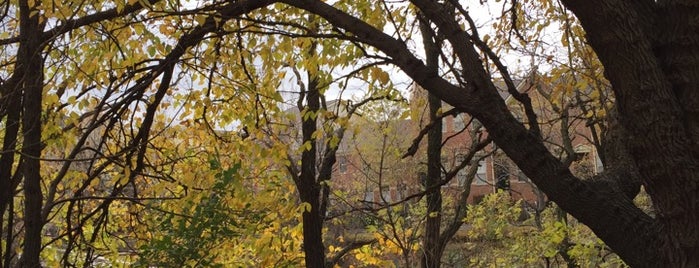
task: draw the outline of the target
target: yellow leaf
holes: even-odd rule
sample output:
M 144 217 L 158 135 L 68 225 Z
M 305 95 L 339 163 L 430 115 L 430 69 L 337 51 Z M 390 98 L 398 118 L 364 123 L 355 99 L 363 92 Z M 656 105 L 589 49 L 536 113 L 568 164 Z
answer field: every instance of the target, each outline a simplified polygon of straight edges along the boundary
M 312 208 L 311 204 L 307 202 L 304 202 L 299 205 L 299 209 L 300 207 L 304 213 L 305 212 L 310 213 L 312 209 Z

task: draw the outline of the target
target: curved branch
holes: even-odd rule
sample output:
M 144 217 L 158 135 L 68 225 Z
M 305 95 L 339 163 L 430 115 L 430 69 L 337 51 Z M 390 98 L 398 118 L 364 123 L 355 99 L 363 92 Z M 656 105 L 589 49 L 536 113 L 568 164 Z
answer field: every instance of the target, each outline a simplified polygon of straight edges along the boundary
M 456 50 L 462 64 L 470 69 L 464 74 L 468 84 L 462 87 L 456 86 L 439 77 L 429 73 L 427 67 L 406 48 L 405 44 L 387 35 L 374 27 L 323 2 L 304 0 L 284 0 L 283 2 L 319 15 L 340 28 L 344 28 L 353 33 L 364 42 L 379 49 L 393 59 L 392 63 L 396 65 L 428 91 L 458 109 L 474 116 L 485 126 L 491 138 L 521 169 L 544 192 L 564 209 L 590 227 L 601 238 L 631 265 L 646 265 L 656 262 L 660 228 L 655 221 L 638 208 L 625 196 L 603 191 L 577 178 L 555 157 L 551 154 L 540 139 L 534 135 L 516 120 L 498 94 L 490 78 L 485 71 L 471 42 L 459 27 L 454 27 L 453 18 L 444 18 L 443 10 L 437 3 L 425 0 L 416 0 L 412 1 L 447 37 L 454 47 L 464 47 Z M 638 254 L 638 250 L 643 250 L 649 254 Z

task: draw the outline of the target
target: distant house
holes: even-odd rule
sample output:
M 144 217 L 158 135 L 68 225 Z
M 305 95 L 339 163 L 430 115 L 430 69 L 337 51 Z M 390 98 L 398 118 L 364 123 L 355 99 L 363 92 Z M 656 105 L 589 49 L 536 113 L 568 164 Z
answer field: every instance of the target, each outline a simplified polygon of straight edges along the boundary
M 359 117 L 351 122 L 361 125 L 354 134 L 346 136 L 341 145 L 333 172 L 333 185 L 335 189 L 348 195 L 358 197 L 368 206 L 378 206 L 392 203 L 423 190 L 419 177 L 420 172 L 426 170 L 424 153 L 425 141 L 421 144 L 421 150 L 413 157 L 401 158 L 419 132 L 428 123 L 427 108 L 417 107 L 418 112 L 413 112 L 410 118 L 403 119 L 395 116 L 383 121 L 372 120 L 367 117 Z M 491 144 L 482 152 L 476 155 L 480 160 L 470 187 L 469 203 L 478 203 L 485 195 L 501 189 L 509 191 L 515 199 L 523 199 L 533 204 L 542 202 L 546 198 L 502 152 L 498 151 L 496 144 Z M 563 155 L 557 147 L 563 142 L 560 129 L 560 114 L 554 111 L 549 101 L 541 93 L 551 89 L 545 85 L 537 84 L 538 79 L 525 79 L 517 83 L 517 89 L 523 93 L 527 93 L 532 100 L 544 138 L 555 154 Z M 471 137 L 469 129 L 478 123 L 465 114 L 444 117 L 442 130 L 444 141 L 442 151 L 443 166 L 448 169 L 460 163 L 475 137 Z M 568 121 L 569 139 L 576 155 L 571 168 L 574 172 L 593 175 L 601 172 L 603 168 L 596 149 L 591 143 L 591 131 L 579 117 L 573 117 Z M 458 173 L 456 177 L 442 187 L 446 194 L 453 193 L 463 188 L 468 179 L 466 169 Z M 505 90 L 500 90 L 500 94 L 517 118 L 526 123 L 523 110 L 518 102 Z M 420 102 L 415 98 L 424 98 L 425 91 L 415 87 L 413 91 L 413 102 Z M 445 112 L 451 108 L 445 103 L 442 111 Z M 392 151 L 387 154 L 386 147 L 390 147 Z M 488 135 L 484 129 L 481 135 Z M 570 110 L 574 114 L 580 111 Z

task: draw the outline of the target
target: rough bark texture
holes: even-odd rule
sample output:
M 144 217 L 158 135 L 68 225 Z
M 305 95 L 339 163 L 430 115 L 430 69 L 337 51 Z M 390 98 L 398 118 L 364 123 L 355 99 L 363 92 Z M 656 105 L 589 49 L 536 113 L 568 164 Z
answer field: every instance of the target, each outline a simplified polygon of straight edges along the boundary
M 608 117 L 608 132 L 602 137 L 603 151 L 605 157 L 603 161 L 606 175 L 608 179 L 613 179 L 613 183 L 617 184 L 620 191 L 624 192 L 628 198 L 632 199 L 639 193 L 642 184 L 636 163 L 633 159 L 632 155 L 627 146 L 626 141 L 627 133 L 623 126 L 618 122 L 616 110 L 613 108 Z M 604 179 L 600 178 L 595 177 L 595 179 Z
M 296 183 L 300 196 L 301 201 L 310 205 L 310 209 L 303 212 L 302 216 L 303 220 L 303 235 L 304 239 L 303 246 L 305 257 L 306 267 L 324 267 L 325 261 L 325 253 L 322 238 L 322 228 L 323 218 L 320 213 L 320 186 L 316 180 L 316 160 L 317 154 L 316 143 L 316 139 L 312 137 L 317 128 L 316 116 L 305 116 L 302 114 L 303 119 L 302 128 L 303 143 L 309 142 L 311 145 L 310 149 L 304 150 L 301 157 L 301 172 Z M 313 78 L 309 84 L 306 93 L 307 109 L 306 113 L 316 113 L 320 108 L 320 95 L 317 81 Z
M 527 129 L 513 117 L 497 92 L 468 33 L 464 31 L 451 13 L 437 1 L 419 0 L 411 1 L 447 40 L 458 59 L 464 83 L 454 84 L 438 76 L 406 47 L 403 42 L 321 1 L 305 0 L 281 0 L 286 3 L 319 15 L 333 24 L 354 34 L 355 40 L 377 48 L 414 80 L 433 95 L 478 119 L 487 129 L 491 138 L 550 199 L 590 228 L 630 265 L 636 267 L 695 267 L 699 266 L 699 185 L 699 4 L 693 0 L 584 0 L 561 0 L 577 16 L 586 30 L 589 43 L 596 51 L 614 91 L 619 121 L 627 133 L 626 145 L 637 167 L 642 182 L 657 208 L 657 218 L 651 218 L 633 205 L 627 191 L 620 188 L 615 177 L 635 176 L 631 174 L 603 174 L 600 180 L 583 181 L 573 176 L 566 166 L 550 153 L 536 134 Z M 24 176 L 25 206 L 25 238 L 22 265 L 36 268 L 39 264 L 42 200 L 39 175 L 41 95 L 42 89 L 41 43 L 42 37 L 37 17 L 32 17 L 28 1 L 19 1 L 20 39 L 16 72 L 2 87 L 3 98 L 12 98 L 13 94 L 24 94 L 21 102 L 3 102 L 0 112 L 7 120 L 0 166 L 0 181 L 3 191 L 13 190 L 17 180 L 9 176 L 15 153 L 18 122 L 22 122 L 22 152 L 25 158 L 16 174 Z M 322 267 L 324 259 L 321 232 L 322 220 L 319 201 L 320 191 L 315 172 L 304 165 L 297 181 L 302 200 L 311 205 L 311 209 L 303 214 L 306 261 L 308 267 Z M 241 3 L 241 12 L 265 6 L 273 0 Z M 309 89 L 308 104 L 310 109 L 318 109 L 317 92 Z M 301 156 L 315 165 L 315 143 L 312 149 Z M 10 199 L 4 194 L 0 206 L 3 213 Z M 304 129 L 304 141 L 312 141 L 311 134 Z M 303 128 L 312 128 L 306 119 Z
M 441 153 L 442 131 L 442 123 L 440 118 L 428 133 L 427 140 L 427 173 L 425 185 L 426 189 L 432 189 L 426 194 L 427 216 L 425 226 L 424 243 L 423 248 L 424 254 L 421 263 L 421 267 L 425 268 L 430 267 L 440 267 L 441 254 L 439 244 L 441 220 L 442 218 L 442 197 L 440 184 L 442 180 L 441 177 Z M 429 97 L 429 107 L 430 115 L 435 121 L 437 112 L 441 107 L 441 100 L 431 95 Z
M 22 267 L 40 267 L 39 257 L 41 250 L 41 232 L 43 225 L 41 218 L 41 212 L 43 196 L 41 189 L 40 159 L 41 155 L 41 123 L 43 84 L 43 63 L 40 39 L 41 30 L 37 14 L 31 16 L 31 11 L 35 9 L 29 5 L 28 1 L 20 1 L 20 36 L 22 40 L 18 53 L 18 67 L 23 69 L 24 77 L 20 83 L 23 92 L 22 113 L 22 130 L 23 138 L 21 151 L 23 156 L 22 171 L 24 178 L 23 188 L 24 196 L 24 241 L 21 264 Z
M 658 210 L 656 222 L 662 228 L 657 238 L 658 253 L 665 263 L 677 267 L 695 267 L 699 265 L 699 230 L 695 227 L 699 217 L 699 173 L 697 167 L 699 137 L 697 112 L 699 101 L 697 90 L 699 83 L 699 5 L 696 1 L 593 1 L 563 1 L 578 16 L 588 35 L 588 39 L 605 67 L 605 76 L 610 80 L 616 97 L 620 123 L 630 135 L 627 143 L 647 190 Z
M 423 248 L 424 253 L 421 260 L 421 267 L 425 268 L 430 267 L 440 267 L 441 254 L 439 244 L 440 230 L 442 215 L 442 200 L 441 189 L 439 185 L 441 182 L 441 154 L 442 132 L 442 118 L 437 114 L 441 108 L 441 100 L 429 93 L 428 101 L 430 121 L 434 123 L 427 135 L 427 172 L 425 184 L 425 189 L 433 189 L 426 194 L 427 216 L 425 224 L 425 228 Z M 426 54 L 428 71 L 434 75 L 438 75 L 438 66 L 439 52 L 434 39 L 434 35 L 427 20 L 420 20 L 420 28 L 423 35 L 423 42 Z
M 115 8 L 60 22 L 56 21 L 52 30 L 43 31 L 46 22 L 39 19 L 40 13 L 33 7 L 39 4 L 35 1 L 18 1 L 19 36 L 15 38 L 3 39 L 1 45 L 17 44 L 17 53 L 15 65 L 12 75 L 7 81 L 0 81 L 0 118 L 4 118 L 5 126 L 2 152 L 0 156 L 0 218 L 4 221 L 0 226 L 6 229 L 5 247 L 3 253 L 3 267 L 40 267 L 41 262 L 40 255 L 42 247 L 42 228 L 49 213 L 41 214 L 43 210 L 48 211 L 53 207 L 49 199 L 42 210 L 44 197 L 42 191 L 40 167 L 41 163 L 42 144 L 41 119 L 46 111 L 42 111 L 44 64 L 43 52 L 51 44 L 50 40 L 80 27 L 126 15 L 142 9 L 141 3 L 129 5 L 120 11 Z M 125 90 L 142 93 L 158 76 L 166 72 L 154 100 L 148 108 L 145 118 L 150 121 L 169 85 L 172 69 L 181 55 L 190 47 L 201 41 L 203 36 L 218 28 L 216 20 L 210 19 L 183 36 L 165 60 L 153 68 L 150 77 Z M 240 1 L 223 7 L 219 10 L 218 17 L 226 20 L 270 4 L 274 1 L 264 1 Z M 21 182 L 23 187 L 24 206 L 20 209 L 25 215 L 15 221 L 12 201 Z M 144 122 L 138 132 L 144 139 L 148 138 L 149 125 Z M 143 161 L 143 147 L 133 146 L 133 150 L 139 149 L 139 166 Z M 14 232 L 18 226 L 23 226 L 24 240 L 16 239 L 22 235 Z M 21 260 L 17 264 L 16 259 L 19 251 L 14 247 L 21 244 Z M 72 249 L 67 247 L 64 257 L 69 255 Z M 86 253 L 86 260 L 92 260 L 91 253 Z M 92 242 L 99 236 L 95 232 L 92 237 Z M 100 206 L 107 206 L 112 201 L 106 201 Z M 132 171 L 132 177 L 141 173 Z M 10 215 L 4 217 L 6 210 Z M 121 188 L 112 193 L 121 192 Z M 17 149 L 21 141 L 21 149 Z M 6 3 L 5 7 L 12 6 Z

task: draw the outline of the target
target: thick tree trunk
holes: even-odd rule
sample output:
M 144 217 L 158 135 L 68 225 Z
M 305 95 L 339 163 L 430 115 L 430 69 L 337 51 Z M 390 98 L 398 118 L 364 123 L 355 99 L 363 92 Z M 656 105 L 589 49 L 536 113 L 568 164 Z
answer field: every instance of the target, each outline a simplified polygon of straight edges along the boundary
M 17 183 L 12 174 L 13 165 L 15 158 L 15 150 L 17 146 L 18 136 L 20 128 L 20 120 L 22 104 L 21 90 L 15 81 L 24 76 L 23 70 L 19 69 L 13 73 L 12 78 L 1 86 L 0 97 L 5 114 L 6 120 L 4 132 L 2 152 L 0 154 L 0 216 L 3 216 L 9 204 L 14 196 L 14 192 L 17 186 Z M 5 217 L 0 217 L 1 220 Z
M 467 35 L 452 18 L 444 15 L 444 9 L 438 4 L 431 1 L 412 1 L 446 36 L 459 58 L 467 83 L 458 86 L 428 72 L 428 68 L 408 50 L 401 42 L 354 18 L 322 3 L 302 1 L 286 1 L 322 16 L 337 26 L 350 30 L 361 40 L 379 49 L 391 57 L 396 64 L 425 89 L 462 111 L 469 113 L 481 121 L 492 138 L 539 188 L 564 209 L 590 227 L 629 264 L 635 266 L 658 266 L 665 260 L 659 252 L 661 242 L 659 234 L 661 226 L 635 206 L 627 197 L 609 185 L 587 183 L 573 176 L 567 168 L 547 150 L 540 138 L 530 132 L 512 116 L 504 102 L 497 93 L 489 75 L 485 71 L 476 51 Z
M 442 198 L 441 189 L 439 185 L 441 181 L 441 163 L 442 129 L 443 121 L 437 113 L 441 110 L 441 100 L 433 95 L 428 93 L 428 99 L 430 122 L 434 123 L 427 135 L 427 173 L 425 182 L 425 186 L 428 191 L 426 195 L 427 215 L 425 226 L 423 249 L 424 253 L 421 260 L 421 267 L 426 268 L 439 268 L 441 262 L 440 231 L 442 216 Z M 429 21 L 422 19 L 420 21 L 420 28 L 423 35 L 423 42 L 426 54 L 428 71 L 434 75 L 438 75 L 438 66 L 439 52 Z
M 303 246 L 305 257 L 306 267 L 313 268 L 322 268 L 325 264 L 325 255 L 324 246 L 322 240 L 322 225 L 323 219 L 320 214 L 319 211 L 320 206 L 318 200 L 320 193 L 320 191 L 311 190 L 304 195 L 302 195 L 302 201 L 310 204 L 310 210 L 303 212 L 302 216 L 303 220 Z
M 320 196 L 320 186 L 316 179 L 316 169 L 317 155 L 316 140 L 313 135 L 317 128 L 316 116 L 303 116 L 302 131 L 303 143 L 310 143 L 310 149 L 306 149 L 302 152 L 301 161 L 301 172 L 297 184 L 297 188 L 300 194 L 301 201 L 310 205 L 310 209 L 303 212 L 302 216 L 303 220 L 303 246 L 305 257 L 306 267 L 320 268 L 325 266 L 325 254 L 322 236 L 323 215 L 321 215 Z M 318 81 L 311 78 L 306 93 L 306 103 L 307 112 L 316 114 L 320 107 L 320 93 L 318 89 Z
M 15 193 L 19 180 L 17 176 L 12 173 L 15 158 L 16 148 L 20 126 L 20 119 L 22 103 L 22 99 L 17 84 L 12 82 L 19 77 L 23 77 L 23 72 L 19 68 L 10 80 L 2 85 L 1 98 L 3 109 L 6 109 L 6 126 L 4 130 L 2 153 L 0 153 L 0 221 L 3 221 L 2 228 L 6 225 L 5 248 L 1 250 L 3 257 L 4 263 L 3 267 L 11 267 L 14 246 L 13 239 L 14 234 L 12 231 L 14 223 L 12 219 L 14 211 L 12 202 L 14 202 Z M 8 214 L 7 222 L 4 223 L 6 211 Z M 21 169 L 21 165 L 17 169 Z
M 424 243 L 423 247 L 424 253 L 420 267 L 427 268 L 440 267 L 441 256 L 440 243 L 440 230 L 442 215 L 442 199 L 440 183 L 441 183 L 441 153 L 442 131 L 442 121 L 435 115 L 441 106 L 441 100 L 431 95 L 429 97 L 429 105 L 430 115 L 434 121 L 432 129 L 428 132 L 427 161 L 427 173 L 425 186 L 428 191 L 426 195 L 427 215 L 425 226 Z
M 25 230 L 21 266 L 26 267 L 40 267 L 41 237 L 41 232 L 43 225 L 41 214 L 43 195 L 41 189 L 40 159 L 41 155 L 41 125 L 43 82 L 43 61 L 40 40 L 41 30 L 38 19 L 38 14 L 30 15 L 33 9 L 27 1 L 20 1 L 20 36 L 22 40 L 18 53 L 18 64 L 25 74 L 21 84 L 23 89 L 22 126 L 23 142 L 22 147 L 23 161 L 22 166 L 24 198 L 24 222 Z
M 659 255 L 670 267 L 699 267 L 699 230 L 695 227 L 699 219 L 699 136 L 699 38 L 699 25 L 697 21 L 699 5 L 696 1 L 665 1 L 634 3 L 623 1 L 563 1 L 579 18 L 588 35 L 588 39 L 605 67 L 605 74 L 611 83 L 616 96 L 620 122 L 629 133 L 628 144 L 646 188 L 658 210 L 656 222 L 661 225 Z

